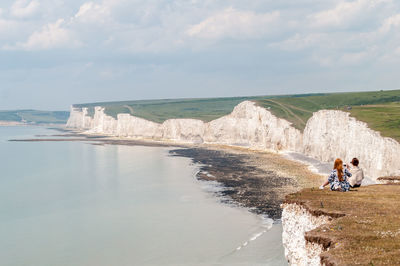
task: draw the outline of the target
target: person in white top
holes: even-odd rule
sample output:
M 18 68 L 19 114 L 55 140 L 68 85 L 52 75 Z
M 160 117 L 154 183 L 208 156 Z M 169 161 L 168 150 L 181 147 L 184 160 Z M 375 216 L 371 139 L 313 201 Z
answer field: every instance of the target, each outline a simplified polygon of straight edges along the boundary
M 364 175 L 363 170 L 357 165 L 359 165 L 359 161 L 357 158 L 353 158 L 351 162 L 350 172 L 352 175 L 348 180 L 349 183 L 352 188 L 360 187 L 363 179 L 364 179 Z

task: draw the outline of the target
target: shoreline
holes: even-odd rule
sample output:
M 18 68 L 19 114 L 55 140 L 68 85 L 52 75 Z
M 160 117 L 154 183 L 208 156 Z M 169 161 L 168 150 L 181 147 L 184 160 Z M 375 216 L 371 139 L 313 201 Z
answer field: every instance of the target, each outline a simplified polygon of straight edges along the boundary
M 60 134 L 36 136 L 38 138 L 20 139 L 13 139 L 8 141 L 40 142 L 45 141 L 74 141 L 87 142 L 93 145 L 119 145 L 136 146 L 167 147 L 171 148 L 169 152 L 170 156 L 176 156 L 190 158 L 192 162 L 198 164 L 199 170 L 195 178 L 204 181 L 214 181 L 223 185 L 218 194 L 224 198 L 228 197 L 240 206 L 246 207 L 252 212 L 262 215 L 266 215 L 275 221 L 281 218 L 282 210 L 280 206 L 286 195 L 297 192 L 303 188 L 313 186 L 319 186 L 323 179 L 320 174 L 311 172 L 307 164 L 288 158 L 284 154 L 253 150 L 247 148 L 210 144 L 203 144 L 199 145 L 160 141 L 119 138 L 101 135 L 90 135 L 75 131 L 71 131 L 61 128 L 51 128 L 63 132 Z
M 60 123 L 43 123 L 27 122 L 9 121 L 0 120 L 0 127 L 16 127 L 21 126 L 21 127 L 25 126 L 29 126 L 44 127 L 51 129 L 60 130 L 64 127 L 64 124 Z
M 11 126 L 25 126 L 30 124 L 28 124 L 23 122 L 11 121 L 2 121 L 1 119 L 0 124 L 0 126 L 6 126 L 4 127 Z
M 251 151 L 237 150 L 225 147 L 201 147 L 192 147 L 181 149 L 174 149 L 169 152 L 174 156 L 191 158 L 192 162 L 198 164 L 200 169 L 196 176 L 198 180 L 209 181 L 214 181 L 222 184 L 223 188 L 219 193 L 224 197 L 228 197 L 240 206 L 246 207 L 252 212 L 262 215 L 267 215 L 274 220 L 280 220 L 282 211 L 280 206 L 283 202 L 286 195 L 293 193 L 305 187 L 318 184 L 321 180 L 319 175 L 313 175 L 312 177 L 302 178 L 303 174 L 308 171 L 306 166 L 296 162 L 290 161 L 284 158 L 279 154 Z

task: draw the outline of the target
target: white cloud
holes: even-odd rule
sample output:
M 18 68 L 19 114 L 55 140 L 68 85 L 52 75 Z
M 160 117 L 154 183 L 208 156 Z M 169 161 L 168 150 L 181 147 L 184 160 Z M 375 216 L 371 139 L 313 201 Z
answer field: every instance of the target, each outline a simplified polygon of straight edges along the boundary
M 270 49 L 274 51 L 278 49 L 295 54 L 308 62 L 317 58 L 323 65 L 344 64 L 355 64 L 362 61 L 361 57 L 376 56 L 362 52 L 375 45 L 379 49 L 390 49 L 392 54 L 397 48 L 396 42 L 399 36 L 393 29 L 400 25 L 399 5 L 388 0 L 333 0 L 320 2 L 316 4 L 309 0 L 300 0 L 294 4 L 284 1 L 272 5 L 260 0 L 247 4 L 241 1 L 233 0 L 228 3 L 221 0 L 190 1 L 184 0 L 156 0 L 152 1 L 140 0 L 97 0 L 65 1 L 61 9 L 70 13 L 60 12 L 51 16 L 43 10 L 51 10 L 52 0 L 17 0 L 13 5 L 26 9 L 26 14 L 40 4 L 41 12 L 48 15 L 38 16 L 31 20 L 14 20 L 23 26 L 13 28 L 18 35 L 8 39 L 0 39 L 0 46 L 5 47 L 4 43 L 12 44 L 7 48 L 29 50 L 64 48 L 75 48 L 84 47 L 102 52 L 109 49 L 127 54 L 148 53 L 158 54 L 175 52 L 186 48 L 194 53 L 207 51 L 212 43 L 217 50 L 225 44 L 215 42 L 226 38 L 231 42 L 239 41 L 238 46 L 248 47 L 255 45 L 254 51 L 265 53 Z M 11 21 L 0 20 L 0 30 L 8 28 Z M 393 31 L 384 36 L 379 31 Z
M 276 11 L 269 13 L 258 14 L 251 11 L 242 11 L 232 8 L 228 8 L 208 18 L 197 24 L 190 27 L 186 32 L 188 36 L 209 39 L 219 39 L 227 37 L 240 39 L 251 38 L 256 38 L 263 37 L 264 34 L 270 31 L 275 27 L 274 23 L 278 21 L 280 13 Z
M 30 17 L 36 14 L 36 13 L 39 9 L 40 3 L 36 0 L 29 1 L 27 0 L 18 0 L 14 2 L 14 3 L 11 7 L 10 12 L 11 10 L 11 15 L 18 18 L 25 18 Z
M 96 4 L 93 2 L 87 2 L 80 6 L 79 11 L 76 13 L 75 18 L 83 22 L 92 22 L 97 23 L 103 21 L 110 14 L 110 10 L 108 6 L 103 3 L 101 4 Z
M 325 7 L 316 12 L 305 14 L 307 21 L 302 21 L 300 17 L 296 17 L 298 22 L 294 24 L 293 31 L 290 35 L 282 40 L 276 39 L 268 46 L 273 48 L 288 51 L 293 55 L 299 56 L 316 63 L 321 66 L 327 67 L 362 66 L 374 64 L 384 56 L 394 54 L 400 41 L 400 21 L 399 4 L 389 0 L 365 0 L 345 1 L 334 1 L 334 7 L 329 9 Z M 285 31 L 290 34 L 290 27 Z M 284 15 L 281 20 L 285 20 Z M 383 34 L 390 32 L 390 34 Z
M 259 94 L 272 93 L 272 89 L 296 88 L 293 92 L 304 89 L 318 91 L 324 88 L 335 90 L 351 87 L 390 87 L 398 83 L 398 75 L 396 71 L 400 66 L 400 1 L 344 0 L 254 0 L 248 1 L 236 0 L 19 0 L 3 0 L 0 6 L 3 10 L 0 16 L 0 48 L 15 49 L 12 53 L 3 52 L 1 77 L 4 88 L 27 87 L 32 88 L 32 83 L 54 92 L 54 85 L 49 83 L 47 66 L 56 69 L 49 73 L 58 77 L 53 81 L 69 88 L 73 87 L 76 95 L 92 86 L 100 98 L 103 89 L 112 85 L 124 97 L 150 97 L 131 88 L 144 88 L 146 93 L 153 88 L 155 93 L 163 82 L 177 88 L 176 95 L 182 97 L 182 92 L 188 93 L 200 83 L 202 94 Z M 40 74 L 29 82 L 21 82 L 31 68 L 40 68 Z M 23 54 L 19 50 L 31 51 L 24 61 L 19 60 Z M 24 69 L 11 76 L 9 69 Z M 260 88 L 257 92 L 248 88 Z M 122 85 L 127 90 L 119 90 Z M 69 48 L 77 49 L 65 52 Z M 36 60 L 40 56 L 45 60 Z
M 382 25 L 380 29 L 379 30 L 380 32 L 385 33 L 389 32 L 392 28 L 400 26 L 400 14 L 396 14 L 386 19 L 385 20 Z
M 334 8 L 326 10 L 321 11 L 310 15 L 307 17 L 311 20 L 312 26 L 316 27 L 339 26 L 344 25 L 355 20 L 361 15 L 365 15 L 369 12 L 374 12 L 376 7 L 381 4 L 391 2 L 390 0 L 358 0 L 354 1 L 342 1 L 335 6 Z
M 50 23 L 44 26 L 40 31 L 36 31 L 31 34 L 28 39 L 25 43 L 18 43 L 15 48 L 17 49 L 20 48 L 27 50 L 43 50 L 57 48 L 72 48 L 80 45 L 80 43 L 73 38 L 73 33 L 69 30 L 63 27 L 65 23 L 64 19 L 60 19 L 54 23 Z

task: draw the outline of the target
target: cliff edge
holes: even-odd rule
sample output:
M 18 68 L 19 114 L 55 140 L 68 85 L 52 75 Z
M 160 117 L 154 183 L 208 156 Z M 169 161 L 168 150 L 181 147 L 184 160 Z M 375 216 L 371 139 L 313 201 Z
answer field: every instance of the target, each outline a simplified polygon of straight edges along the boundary
M 400 265 L 400 211 L 398 204 L 400 197 L 400 185 L 374 185 L 359 188 L 350 192 L 342 193 L 323 190 L 305 189 L 297 193 L 288 195 L 282 207 L 283 238 L 287 259 L 291 265 Z

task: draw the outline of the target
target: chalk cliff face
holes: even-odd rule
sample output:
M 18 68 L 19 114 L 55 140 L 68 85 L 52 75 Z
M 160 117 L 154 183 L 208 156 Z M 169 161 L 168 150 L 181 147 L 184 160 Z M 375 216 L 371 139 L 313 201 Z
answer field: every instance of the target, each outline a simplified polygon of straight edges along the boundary
M 318 244 L 306 241 L 305 237 L 305 233 L 314 229 L 324 224 L 329 223 L 329 217 L 325 216 L 314 216 L 303 207 L 296 204 L 282 204 L 283 211 L 282 214 L 282 224 L 283 228 L 282 239 L 285 250 L 285 255 L 290 265 L 307 266 L 314 266 L 321 265 L 320 254 L 324 251 L 322 246 Z
M 342 158 L 347 163 L 354 157 L 359 158 L 361 166 L 369 177 L 375 179 L 380 176 L 400 174 L 400 144 L 393 139 L 381 137 L 379 133 L 368 128 L 366 124 L 351 117 L 345 112 L 333 110 L 322 110 L 316 113 L 309 119 L 303 133 L 291 126 L 288 121 L 278 118 L 265 109 L 257 106 L 252 102 L 244 101 L 235 107 L 232 113 L 208 123 L 193 119 L 170 119 L 161 124 L 153 122 L 127 114 L 119 114 L 116 119 L 105 114 L 103 107 L 96 107 L 94 117 L 89 117 L 87 108 L 79 109 L 73 107 L 66 127 L 86 130 L 90 133 L 95 133 L 123 137 L 141 138 L 155 140 L 165 140 L 186 143 L 206 143 L 239 146 L 260 150 L 289 151 L 301 152 L 309 156 L 325 162 L 333 162 L 335 158 Z
M 218 143 L 230 145 L 245 146 L 263 150 L 267 149 L 276 150 L 299 150 L 302 146 L 301 132 L 293 127 L 288 121 L 276 117 L 267 110 L 263 108 L 256 106 L 253 102 L 245 101 L 234 108 L 231 114 L 207 123 L 205 134 L 205 141 L 209 143 Z
M 116 119 L 106 115 L 103 107 L 96 107 L 94 117 L 88 117 L 86 109 L 80 110 L 72 107 L 70 117 L 66 127 L 88 130 L 89 133 L 107 134 L 115 136 L 139 138 L 158 140 L 165 140 L 188 143 L 210 143 L 249 147 L 254 149 L 289 150 L 300 150 L 302 146 L 302 135 L 300 131 L 292 127 L 288 121 L 273 116 L 270 112 L 263 108 L 256 106 L 253 102 L 245 101 L 234 108 L 233 112 L 228 115 L 212 121 L 208 123 L 198 120 L 192 119 L 170 119 L 161 124 L 156 123 L 126 114 L 119 114 Z
M 70 115 L 68 120 L 66 126 L 70 128 L 83 129 L 90 129 L 92 126 L 92 121 L 93 119 L 89 116 L 88 115 L 88 109 L 86 108 L 81 108 L 83 109 L 71 107 Z
M 380 133 L 369 129 L 366 123 L 357 120 L 345 112 L 332 110 L 322 110 L 315 113 L 309 120 L 303 134 L 304 153 L 321 161 L 328 162 L 333 162 L 336 158 L 340 158 L 346 162 L 350 162 L 355 156 L 360 160 L 360 164 L 368 176 L 375 178 L 392 174 L 398 172 L 400 168 L 400 144 L 396 141 L 390 138 L 383 138 Z

